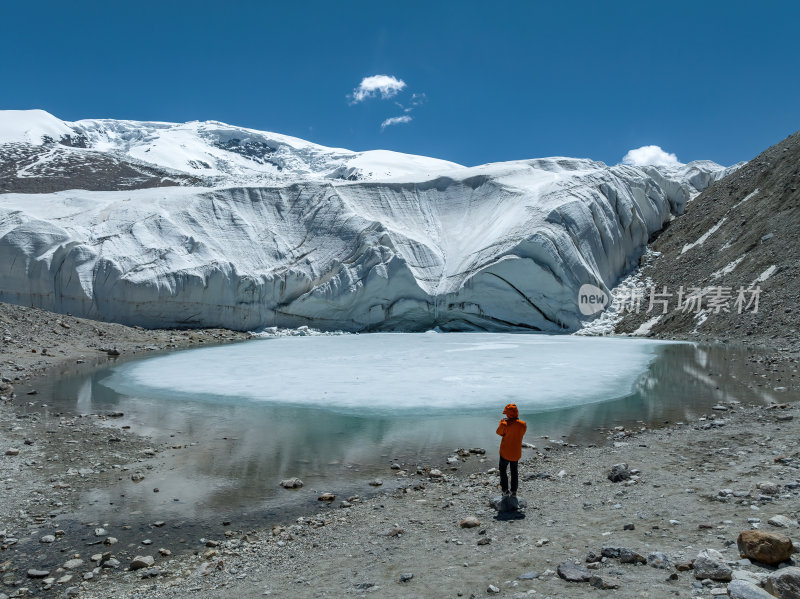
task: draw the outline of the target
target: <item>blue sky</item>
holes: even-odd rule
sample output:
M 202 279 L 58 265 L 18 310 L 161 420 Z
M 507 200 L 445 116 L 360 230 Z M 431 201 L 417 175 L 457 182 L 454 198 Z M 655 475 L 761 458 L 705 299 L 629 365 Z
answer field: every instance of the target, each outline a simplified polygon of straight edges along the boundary
M 42 108 L 65 120 L 98 117 L 172 121 L 215 120 L 298 136 L 325 145 L 361 150 L 381 148 L 438 157 L 469 164 L 555 155 L 588 157 L 616 164 L 629 149 L 654 143 L 684 161 L 706 158 L 725 164 L 746 160 L 800 128 L 800 44 L 797 36 L 800 2 L 469 2 L 169 2 L 40 2 L 8 0 L 0 5 L 0 109 Z M 400 88 L 353 103 L 353 93 L 364 77 L 386 74 L 405 84 Z M 412 120 L 380 128 L 384 120 L 405 115 Z

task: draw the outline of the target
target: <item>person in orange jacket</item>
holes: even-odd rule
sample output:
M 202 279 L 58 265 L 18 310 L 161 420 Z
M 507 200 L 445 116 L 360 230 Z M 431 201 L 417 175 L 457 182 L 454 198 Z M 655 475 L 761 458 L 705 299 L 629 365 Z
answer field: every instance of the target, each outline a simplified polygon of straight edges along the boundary
M 507 471 L 510 465 L 511 478 L 510 493 L 515 498 L 518 486 L 518 463 L 521 457 L 522 440 L 527 429 L 526 423 L 519 419 L 519 412 L 515 403 L 505 405 L 503 413 L 507 417 L 500 421 L 496 433 L 502 437 L 499 452 L 500 456 L 499 465 L 502 492 L 505 496 L 509 494 L 509 483 Z

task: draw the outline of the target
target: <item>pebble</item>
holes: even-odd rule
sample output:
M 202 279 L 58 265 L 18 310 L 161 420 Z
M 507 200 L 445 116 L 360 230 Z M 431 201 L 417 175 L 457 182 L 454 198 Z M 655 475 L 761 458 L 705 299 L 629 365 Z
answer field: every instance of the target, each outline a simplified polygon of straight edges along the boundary
M 481 522 L 477 517 L 473 516 L 468 516 L 460 522 L 460 527 L 465 528 L 472 528 L 480 526 Z
M 54 535 L 43 535 L 39 540 L 40 543 L 48 544 L 53 543 L 55 542 L 56 538 Z
M 18 456 L 20 452 L 19 453 L 19 449 L 14 448 L 10 448 L 5 451 L 5 455 L 8 456 Z
M 492 584 L 490 584 L 487 589 L 488 594 L 489 593 L 496 594 L 500 592 L 500 588 Z
M 400 573 L 399 581 L 402 582 L 407 582 L 413 579 L 414 575 L 413 573 L 402 573 L 401 575 Z
M 539 577 L 539 573 L 535 571 L 531 571 L 523 574 L 518 577 L 521 580 L 531 580 L 535 579 Z

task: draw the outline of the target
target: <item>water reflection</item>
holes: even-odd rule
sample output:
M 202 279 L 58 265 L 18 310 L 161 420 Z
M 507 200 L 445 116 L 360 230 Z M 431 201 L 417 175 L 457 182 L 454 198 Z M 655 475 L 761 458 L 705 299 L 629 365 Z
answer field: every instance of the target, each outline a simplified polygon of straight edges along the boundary
M 492 463 L 498 443 L 494 430 L 502 404 L 495 409 L 477 408 L 421 415 L 406 412 L 401 415 L 342 413 L 311 406 L 288 406 L 248 402 L 201 402 L 178 398 L 170 400 L 120 394 L 102 384 L 114 369 L 108 369 L 60 380 L 53 391 L 52 409 L 82 413 L 125 412 L 124 418 L 112 421 L 114 426 L 126 425 L 139 434 L 152 435 L 154 444 L 179 445 L 183 448 L 165 450 L 174 456 L 165 475 L 149 475 L 145 484 L 134 484 L 126 479 L 116 488 L 95 490 L 88 498 L 98 507 L 114 501 L 117 518 L 137 511 L 197 519 L 232 510 L 271 512 L 280 511 L 290 495 L 276 484 L 281 478 L 300 476 L 308 489 L 332 491 L 340 495 L 366 491 L 366 481 L 372 477 L 393 478 L 387 466 L 393 459 L 407 464 L 438 463 L 456 447 L 484 447 Z M 521 402 L 522 417 L 528 422 L 528 441 L 541 445 L 541 436 L 582 444 L 598 441 L 604 429 L 615 425 L 660 424 L 666 421 L 691 421 L 708 412 L 713 404 L 724 402 L 760 403 L 772 399 L 768 391 L 760 390 L 748 376 L 745 353 L 721 347 L 705 347 L 688 344 L 660 344 L 655 357 L 626 396 L 596 403 L 529 413 Z M 308 493 L 294 496 L 312 502 L 317 496 Z M 586 385 L 598 384 L 587 377 Z

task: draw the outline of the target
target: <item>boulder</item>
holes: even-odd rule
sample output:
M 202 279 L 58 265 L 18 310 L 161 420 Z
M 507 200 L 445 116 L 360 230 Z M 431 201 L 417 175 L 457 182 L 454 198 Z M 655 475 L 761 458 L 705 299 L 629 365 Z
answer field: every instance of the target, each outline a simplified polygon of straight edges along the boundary
M 586 568 L 569 561 L 567 561 L 558 565 L 557 570 L 558 576 L 563 579 L 570 582 L 588 582 L 592 577 L 591 572 Z
M 781 534 L 764 532 L 759 530 L 745 530 L 740 533 L 737 539 L 737 543 L 741 556 L 769 565 L 773 565 L 789 560 L 793 550 L 791 539 Z
M 527 504 L 526 500 L 522 498 L 509 496 L 495 496 L 490 502 L 490 506 L 499 512 L 511 512 L 526 508 Z
M 797 526 L 798 524 L 797 520 L 795 520 L 783 515 L 777 515 L 768 519 L 768 523 L 773 526 L 781 528 L 792 528 Z
M 131 571 L 133 571 L 145 568 L 150 568 L 154 566 L 155 561 L 152 556 L 136 556 L 131 563 L 129 567 Z
M 764 590 L 752 583 L 742 580 L 735 580 L 728 584 L 727 590 L 728 594 L 731 599 L 775 599 L 774 597 Z
M 287 489 L 292 489 L 301 488 L 303 485 L 303 481 L 296 477 L 285 479 L 280 481 L 280 486 Z
M 672 565 L 667 555 L 661 552 L 653 552 L 648 554 L 647 559 L 647 564 L 654 568 L 663 569 L 670 569 Z
M 595 575 L 590 578 L 589 582 L 591 586 L 600 589 L 617 589 L 620 585 L 619 580 L 611 576 L 607 575 Z
M 695 578 L 700 579 L 709 579 L 717 581 L 731 581 L 733 573 L 732 569 L 724 561 L 720 553 L 713 550 L 705 550 L 699 553 L 693 563 L 693 567 Z
M 800 567 L 787 567 L 778 570 L 769 575 L 765 582 L 765 589 L 775 597 L 779 599 L 796 599 L 800 597 Z
M 49 577 L 50 571 L 48 570 L 29 569 L 27 572 L 27 577 L 34 579 L 41 579 Z
M 642 563 L 643 564 L 647 563 L 647 559 L 643 556 L 637 552 L 627 548 L 620 548 L 620 552 L 619 557 L 621 563 L 630 564 Z

